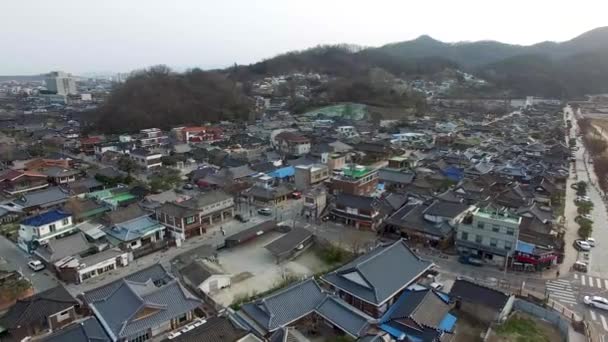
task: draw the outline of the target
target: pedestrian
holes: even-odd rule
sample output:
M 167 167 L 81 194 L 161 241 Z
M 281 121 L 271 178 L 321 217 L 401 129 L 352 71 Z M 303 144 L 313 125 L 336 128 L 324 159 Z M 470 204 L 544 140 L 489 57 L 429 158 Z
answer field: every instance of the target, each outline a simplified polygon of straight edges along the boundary
M 223 225 L 222 227 L 221 225 L 220 230 L 223 236 L 225 236 L 225 232 L 223 228 Z
M 558 269 L 556 273 L 556 278 L 559 278 L 560 275 L 560 271 Z

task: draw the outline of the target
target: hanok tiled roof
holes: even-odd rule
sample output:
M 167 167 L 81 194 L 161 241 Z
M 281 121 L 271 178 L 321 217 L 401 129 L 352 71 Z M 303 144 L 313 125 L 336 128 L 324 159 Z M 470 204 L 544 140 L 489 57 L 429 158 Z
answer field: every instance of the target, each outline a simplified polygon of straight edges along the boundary
M 219 190 L 207 192 L 180 203 L 181 206 L 186 207 L 193 209 L 201 209 L 211 204 L 218 203 L 231 198 L 231 196 L 223 191 Z
M 164 229 L 163 225 L 147 216 L 143 216 L 117 224 L 110 228 L 105 229 L 105 234 L 121 241 L 130 241 L 142 237 L 151 232 Z
M 195 309 L 203 303 L 191 294 L 175 279 L 154 280 L 154 278 L 140 279 L 140 281 L 128 280 L 129 276 L 105 286 L 85 293 L 84 297 L 88 305 L 106 328 L 106 332 L 115 340 L 126 339 L 136 336 L 147 330 L 165 323 Z M 145 312 L 145 316 L 139 316 Z
M 399 291 L 413 282 L 432 266 L 431 262 L 422 259 L 415 255 L 401 240 L 389 245 L 382 245 L 334 271 L 322 277 L 324 281 L 352 295 L 372 304 L 379 305 L 385 302 Z
M 327 296 L 315 310 L 316 313 L 328 320 L 353 337 L 357 337 L 361 336 L 369 325 L 369 323 L 372 319 L 371 317 L 349 305 L 337 297 Z
M 239 341 L 249 333 L 247 329 L 236 322 L 236 320 L 230 317 L 212 317 L 207 319 L 205 323 L 198 327 L 169 340 L 169 339 L 164 340 L 167 342 L 229 342 Z
M 29 208 L 39 206 L 43 206 L 50 205 L 55 203 L 59 204 L 66 201 L 69 197 L 68 194 L 58 187 L 53 187 L 48 189 L 40 191 L 25 194 L 14 202 L 19 205 L 23 206 L 25 208 Z
M 111 341 L 108 335 L 107 335 L 97 319 L 93 316 L 90 316 L 80 321 L 75 322 L 68 326 L 54 332 L 41 340 L 41 342 L 109 342 Z
M 61 238 L 49 240 L 47 244 L 39 247 L 35 252 L 35 253 L 47 262 L 54 262 L 68 256 L 76 256 L 88 250 L 92 247 L 88 242 L 83 233 L 79 232 L 69 236 Z
M 347 207 L 368 210 L 372 209 L 372 206 L 375 200 L 374 197 L 354 195 L 345 193 L 339 193 L 336 197 L 335 201 L 336 205 L 342 205 Z

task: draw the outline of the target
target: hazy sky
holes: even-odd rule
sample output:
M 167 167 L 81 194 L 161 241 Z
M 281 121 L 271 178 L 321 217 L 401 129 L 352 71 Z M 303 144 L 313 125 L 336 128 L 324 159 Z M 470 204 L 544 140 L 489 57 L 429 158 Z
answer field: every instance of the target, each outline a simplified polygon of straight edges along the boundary
M 443 41 L 454 41 L 491 39 L 509 43 L 530 44 L 546 40 L 565 41 L 595 27 L 608 25 L 608 5 L 605 0 L 510 0 L 423 0 L 134 0 L 0 0 L 0 75 L 41 73 L 57 69 L 75 73 L 106 71 L 126 71 L 158 64 L 181 68 L 198 66 L 204 68 L 220 67 L 236 63 L 247 64 L 287 51 L 307 48 L 320 44 L 349 43 L 367 46 L 377 46 L 392 42 L 407 40 L 426 34 Z

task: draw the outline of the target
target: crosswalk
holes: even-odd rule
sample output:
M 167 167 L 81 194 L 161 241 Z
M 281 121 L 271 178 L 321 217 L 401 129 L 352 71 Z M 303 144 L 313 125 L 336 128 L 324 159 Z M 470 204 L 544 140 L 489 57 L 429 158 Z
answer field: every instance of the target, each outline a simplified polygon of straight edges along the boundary
M 577 281 L 581 286 L 595 288 L 604 289 L 608 289 L 608 279 L 602 279 L 600 278 L 577 274 L 575 272 L 574 277 L 575 281 Z
M 604 331 L 608 332 L 608 320 L 604 314 L 599 311 L 597 311 L 593 309 L 589 309 L 589 313 L 588 317 L 590 317 L 592 321 L 601 325 L 604 330 Z
M 563 303 L 570 305 L 575 305 L 577 302 L 575 294 L 570 281 L 563 279 L 559 279 L 557 280 L 553 280 L 547 281 L 546 286 L 548 294 L 550 298 Z

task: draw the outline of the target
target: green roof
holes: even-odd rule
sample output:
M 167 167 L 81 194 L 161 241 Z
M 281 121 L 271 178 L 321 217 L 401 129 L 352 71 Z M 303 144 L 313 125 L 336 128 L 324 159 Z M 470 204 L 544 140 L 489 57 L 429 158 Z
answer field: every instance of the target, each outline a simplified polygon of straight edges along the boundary
M 345 176 L 353 178 L 360 178 L 367 175 L 368 174 L 373 171 L 373 169 L 369 167 L 358 165 L 349 165 L 351 166 L 347 166 L 342 170 Z

